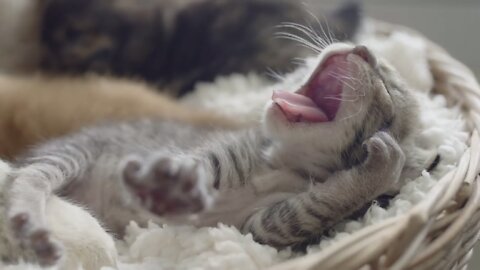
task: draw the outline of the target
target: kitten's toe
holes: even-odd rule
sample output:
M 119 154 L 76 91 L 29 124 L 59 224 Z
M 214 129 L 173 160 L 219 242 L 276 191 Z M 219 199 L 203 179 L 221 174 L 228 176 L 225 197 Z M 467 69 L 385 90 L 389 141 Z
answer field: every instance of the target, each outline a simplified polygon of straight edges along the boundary
M 125 166 L 124 175 L 125 181 L 127 185 L 138 198 L 143 205 L 152 212 L 159 215 L 170 215 L 196 213 L 201 211 L 211 204 L 212 200 L 207 191 L 205 178 L 205 174 L 198 162 L 190 158 L 179 158 L 175 159 L 167 156 L 157 156 L 145 161 L 139 166 L 134 163 L 129 165 L 129 163 Z
M 62 248 L 56 241 L 52 239 L 50 233 L 47 229 L 37 226 L 36 225 L 28 213 L 24 212 L 13 215 L 9 220 L 10 222 L 10 227 L 14 237 L 18 245 L 25 250 L 30 251 L 34 254 L 34 259 L 42 266 L 53 266 L 58 262 L 62 255 Z
M 370 171 L 382 177 L 377 177 L 374 179 L 379 179 L 380 183 L 376 183 L 380 186 L 390 187 L 398 182 L 405 163 L 405 154 L 396 140 L 386 132 L 380 131 L 366 141 L 367 155 L 367 159 L 365 163 L 365 168 Z
M 125 162 L 125 163 L 122 169 L 122 174 L 124 181 L 130 185 L 135 185 L 135 184 L 138 180 L 137 174 L 138 174 L 141 167 L 141 163 L 142 162 L 137 159 L 130 159 Z
M 24 238 L 27 233 L 29 217 L 30 216 L 26 213 L 20 213 L 13 215 L 10 219 L 10 226 L 11 230 L 16 237 L 20 239 Z
M 57 263 L 61 257 L 62 252 L 62 248 L 61 248 L 59 243 L 52 239 L 50 232 L 45 229 L 39 229 L 35 231 L 30 235 L 30 244 L 31 248 L 34 252 L 38 260 L 38 263 L 42 266 L 51 266 Z
M 374 170 L 378 169 L 382 169 L 390 170 L 395 167 L 403 166 L 405 160 L 405 156 L 401 148 L 395 139 L 390 136 L 387 132 L 380 131 L 366 141 L 365 144 L 367 151 L 367 166 Z

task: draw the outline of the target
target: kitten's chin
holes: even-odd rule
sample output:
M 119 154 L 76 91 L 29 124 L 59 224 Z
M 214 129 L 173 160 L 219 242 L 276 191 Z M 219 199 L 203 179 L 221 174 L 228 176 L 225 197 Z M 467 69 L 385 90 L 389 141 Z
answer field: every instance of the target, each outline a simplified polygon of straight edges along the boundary
M 276 103 L 272 101 L 267 104 L 262 123 L 264 131 L 269 137 L 273 138 L 286 139 L 290 140 L 294 139 L 303 140 L 312 136 L 310 134 L 317 136 L 322 133 L 322 130 L 336 130 L 338 125 L 335 121 L 327 121 L 322 123 L 294 122 L 290 121 L 279 106 L 275 104 Z
M 279 137 L 286 132 L 294 128 L 292 123 L 286 118 L 282 111 L 274 102 L 270 101 L 267 105 L 263 116 L 262 123 L 263 128 L 265 133 L 270 137 Z
M 281 111 L 281 109 L 272 102 L 267 105 L 262 124 L 263 132 L 273 143 L 278 148 L 291 149 L 287 151 L 310 151 L 314 149 L 319 151 L 327 149 L 342 149 L 344 146 L 345 140 L 338 136 L 344 134 L 346 129 L 345 125 L 336 121 L 329 121 L 322 123 L 316 123 L 316 124 L 300 122 L 290 122 Z

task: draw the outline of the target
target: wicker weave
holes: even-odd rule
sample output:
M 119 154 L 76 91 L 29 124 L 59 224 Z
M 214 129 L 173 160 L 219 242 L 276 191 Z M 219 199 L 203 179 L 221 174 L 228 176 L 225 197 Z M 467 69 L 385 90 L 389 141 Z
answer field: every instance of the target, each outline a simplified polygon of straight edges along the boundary
M 455 170 L 444 176 L 433 189 L 429 197 L 404 214 L 365 228 L 321 251 L 277 265 L 271 270 L 304 269 L 333 269 L 337 270 L 358 269 L 466 269 L 472 250 L 480 235 L 480 196 L 479 173 L 480 149 L 478 130 L 480 130 L 480 87 L 471 70 L 448 54 L 445 50 L 427 39 L 419 33 L 408 28 L 377 21 L 371 21 L 376 35 L 388 35 L 393 31 L 403 31 L 425 39 L 428 45 L 427 57 L 435 82 L 434 91 L 445 95 L 451 104 L 461 104 L 471 136 L 468 143 L 469 148 L 464 154 Z

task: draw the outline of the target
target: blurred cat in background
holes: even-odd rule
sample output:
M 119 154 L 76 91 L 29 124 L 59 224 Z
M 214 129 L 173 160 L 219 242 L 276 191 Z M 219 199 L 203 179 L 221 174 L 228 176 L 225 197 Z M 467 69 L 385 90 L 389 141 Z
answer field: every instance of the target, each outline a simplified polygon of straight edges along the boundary
M 0 75 L 0 159 L 12 159 L 35 145 L 45 141 L 77 130 L 84 126 L 101 122 L 151 117 L 158 119 L 173 120 L 198 126 L 233 128 L 237 126 L 236 121 L 205 110 L 197 110 L 188 106 L 184 106 L 163 94 L 159 93 L 144 83 L 114 78 L 91 76 L 75 78 L 51 78 L 43 76 L 28 77 L 26 76 Z
M 327 16 L 316 18 L 317 14 L 309 14 L 307 7 L 299 1 L 289 0 L 186 0 L 182 1 L 166 0 L 132 1 L 126 0 L 46 0 L 41 24 L 42 68 L 51 72 L 66 72 L 74 74 L 89 72 L 139 78 L 168 90 L 175 96 L 180 96 L 191 90 L 197 81 L 210 81 L 220 75 L 255 72 L 265 75 L 269 69 L 281 73 L 292 70 L 295 66 L 292 60 L 316 53 L 310 49 L 301 47 L 288 32 L 292 30 L 328 41 L 352 39 L 361 21 L 361 13 L 359 4 L 355 2 L 345 4 Z M 291 29 L 296 24 L 311 26 L 313 31 L 302 29 Z M 284 32 L 283 39 L 275 36 L 280 32 Z

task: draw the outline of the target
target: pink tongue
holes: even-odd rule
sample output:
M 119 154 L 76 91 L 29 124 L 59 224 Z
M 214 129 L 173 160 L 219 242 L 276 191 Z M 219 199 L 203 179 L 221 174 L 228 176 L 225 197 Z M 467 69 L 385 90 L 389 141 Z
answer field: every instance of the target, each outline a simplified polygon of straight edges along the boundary
M 327 122 L 328 118 L 324 112 L 308 97 L 299 94 L 283 91 L 274 91 L 272 96 L 272 100 L 278 105 L 288 120 L 292 122 Z

